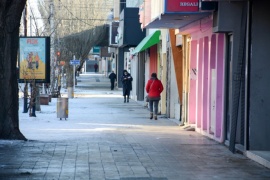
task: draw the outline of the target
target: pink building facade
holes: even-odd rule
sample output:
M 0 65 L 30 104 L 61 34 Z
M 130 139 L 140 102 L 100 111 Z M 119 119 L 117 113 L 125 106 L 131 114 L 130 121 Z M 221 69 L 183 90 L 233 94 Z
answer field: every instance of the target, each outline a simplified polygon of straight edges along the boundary
M 184 72 L 182 81 L 175 83 L 182 83 L 184 89 L 178 89 L 182 94 L 186 93 L 185 84 L 188 80 L 188 95 L 186 95 L 181 103 L 182 108 L 181 121 L 190 125 L 195 126 L 196 131 L 220 142 L 224 142 L 224 105 L 225 63 L 225 34 L 219 33 L 213 33 L 213 20 L 212 11 L 201 11 L 198 0 L 190 0 L 187 7 L 186 5 L 180 6 L 187 1 L 179 0 L 169 0 L 159 1 L 160 5 L 156 4 L 151 7 L 151 0 L 145 0 L 141 7 L 140 16 L 140 21 L 142 25 L 142 28 L 160 28 L 175 29 L 179 29 L 178 33 L 183 35 L 187 42 L 183 42 L 185 48 L 183 48 L 183 59 L 186 58 L 188 65 L 188 77 Z M 157 9 L 163 10 L 157 17 L 155 13 Z M 186 68 L 186 65 L 182 64 L 182 68 Z
M 223 134 L 224 110 L 224 86 L 225 80 L 224 76 L 225 60 L 225 34 L 212 33 L 212 17 L 207 17 L 182 28 L 179 29 L 181 34 L 189 36 L 190 46 L 189 81 L 188 115 L 187 123 L 195 126 L 195 130 L 220 142 L 224 140 Z

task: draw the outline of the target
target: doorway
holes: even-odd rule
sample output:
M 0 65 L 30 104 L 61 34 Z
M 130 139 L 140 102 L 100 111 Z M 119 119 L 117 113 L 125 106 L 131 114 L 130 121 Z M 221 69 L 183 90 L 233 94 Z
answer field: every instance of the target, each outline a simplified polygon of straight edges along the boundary
M 237 63 L 237 55 L 235 59 L 234 56 L 233 52 L 234 48 L 233 46 L 234 42 L 233 40 L 234 38 L 232 34 L 229 34 L 228 37 L 227 56 L 228 62 L 227 67 L 228 65 L 227 78 L 227 90 L 226 97 L 227 95 L 226 110 L 226 126 L 225 130 L 226 134 L 226 140 L 231 142 L 231 137 L 236 139 L 235 140 L 235 144 L 238 150 L 239 149 L 243 149 L 244 145 L 244 133 L 245 121 L 244 117 L 245 99 L 245 81 L 241 77 L 244 77 L 244 72 L 242 69 L 241 73 L 243 74 L 239 77 L 234 74 L 238 74 L 237 69 L 238 64 Z M 235 90 L 234 86 L 236 86 L 235 83 L 240 83 L 236 81 L 240 81 L 241 84 L 239 88 L 239 93 L 238 91 L 237 89 Z M 237 118 L 236 123 L 232 122 L 233 113 L 236 113 Z M 235 107 L 239 108 L 237 110 L 233 109 L 234 104 L 237 103 Z M 232 137 L 233 130 L 237 133 L 233 136 Z M 238 53 L 242 53 L 240 50 Z M 238 92 L 239 94 L 238 96 L 237 94 Z M 232 139 L 233 142 L 234 140 L 235 139 Z

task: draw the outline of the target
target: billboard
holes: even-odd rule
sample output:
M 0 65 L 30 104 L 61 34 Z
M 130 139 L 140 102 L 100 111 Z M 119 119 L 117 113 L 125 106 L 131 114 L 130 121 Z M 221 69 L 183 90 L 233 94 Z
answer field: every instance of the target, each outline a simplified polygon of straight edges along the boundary
M 50 38 L 48 37 L 20 37 L 19 42 L 19 82 L 29 82 L 33 80 L 35 80 L 35 82 L 42 83 L 50 83 Z

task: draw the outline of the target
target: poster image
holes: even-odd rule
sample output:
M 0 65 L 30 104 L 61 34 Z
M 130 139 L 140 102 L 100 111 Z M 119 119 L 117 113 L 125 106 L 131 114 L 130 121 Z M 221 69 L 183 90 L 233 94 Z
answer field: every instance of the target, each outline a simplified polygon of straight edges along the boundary
M 19 79 L 23 81 L 24 80 L 31 80 L 35 79 L 36 80 L 45 81 L 47 77 L 48 69 L 47 62 L 49 65 L 48 56 L 49 58 L 48 51 L 48 45 L 46 39 L 47 38 L 35 37 L 26 37 L 24 38 L 20 38 L 19 60 L 19 68 L 20 70 Z

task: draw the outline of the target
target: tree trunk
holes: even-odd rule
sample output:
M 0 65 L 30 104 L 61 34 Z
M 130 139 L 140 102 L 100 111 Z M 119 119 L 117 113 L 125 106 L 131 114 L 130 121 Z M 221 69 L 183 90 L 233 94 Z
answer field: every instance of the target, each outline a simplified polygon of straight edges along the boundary
M 17 54 L 19 39 L 19 29 L 22 12 L 26 3 L 26 0 L 1 0 L 0 3 L 0 139 L 12 139 L 27 140 L 22 134 L 19 129 L 19 119 L 18 112 L 19 108 L 18 97 L 18 86 L 16 72 Z

